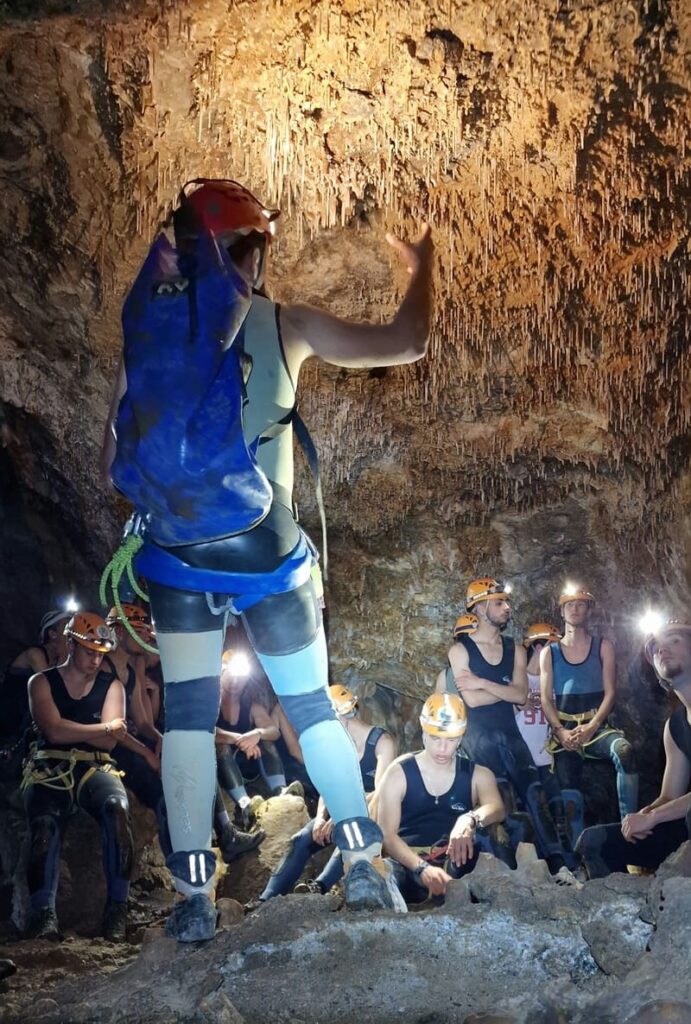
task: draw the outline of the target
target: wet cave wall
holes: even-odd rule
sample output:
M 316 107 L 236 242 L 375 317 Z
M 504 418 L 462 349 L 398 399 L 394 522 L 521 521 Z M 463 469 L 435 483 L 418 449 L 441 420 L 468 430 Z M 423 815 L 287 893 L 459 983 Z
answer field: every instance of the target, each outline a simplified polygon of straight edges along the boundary
M 90 605 L 128 509 L 98 488 L 98 450 L 119 351 L 119 308 L 147 245 L 185 180 L 202 175 L 238 178 L 284 212 L 271 257 L 270 288 L 277 300 L 313 302 L 343 316 L 377 322 L 392 315 L 406 285 L 405 274 L 383 239 L 387 228 L 412 238 L 427 219 L 435 234 L 435 315 L 428 357 L 414 366 L 353 372 L 309 362 L 302 373 L 300 405 L 321 454 L 330 527 L 331 567 L 327 595 L 333 677 L 357 688 L 373 717 L 386 717 L 404 744 L 414 743 L 416 710 L 444 663 L 450 632 L 470 576 L 492 572 L 513 581 L 516 636 L 527 622 L 557 616 L 555 598 L 566 577 L 585 581 L 597 595 L 596 628 L 617 642 L 621 719 L 639 739 L 648 785 L 657 773 L 664 702 L 641 661 L 635 615 L 650 603 L 678 613 L 690 608 L 691 542 L 689 444 L 689 48 L 691 12 L 683 0 L 490 2 L 366 2 L 359 0 L 184 0 L 39 3 L 0 4 L 0 483 L 0 650 L 5 658 L 30 639 L 44 609 L 71 592 Z M 307 527 L 318 536 L 312 485 L 298 458 L 297 500 Z

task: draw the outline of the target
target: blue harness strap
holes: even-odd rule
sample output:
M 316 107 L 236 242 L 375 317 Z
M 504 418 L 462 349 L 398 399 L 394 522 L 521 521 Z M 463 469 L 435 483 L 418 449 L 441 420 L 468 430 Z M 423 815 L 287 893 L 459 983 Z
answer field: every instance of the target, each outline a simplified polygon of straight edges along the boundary
M 294 590 L 309 580 L 315 557 L 306 537 L 303 533 L 294 551 L 272 572 L 258 573 L 229 572 L 191 566 L 170 552 L 154 544 L 145 543 L 136 558 L 136 572 L 157 583 L 176 589 L 216 595 L 233 595 L 232 609 L 236 614 L 244 611 L 267 596 Z

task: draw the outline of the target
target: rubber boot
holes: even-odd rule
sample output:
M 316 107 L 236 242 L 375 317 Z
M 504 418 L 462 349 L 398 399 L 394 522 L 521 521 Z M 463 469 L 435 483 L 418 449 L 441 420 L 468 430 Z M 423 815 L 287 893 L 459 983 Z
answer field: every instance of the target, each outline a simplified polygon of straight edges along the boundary
M 116 943 L 122 943 L 126 942 L 127 909 L 127 904 L 123 902 L 112 902 L 107 905 L 104 919 L 103 936 L 109 941 Z
M 266 837 L 266 833 L 260 829 L 251 833 L 242 831 L 233 825 L 229 823 L 217 838 L 218 845 L 225 863 L 230 864 L 259 847 Z
M 346 908 L 353 910 L 393 909 L 403 913 L 407 908 L 396 885 L 390 868 L 381 859 L 382 832 L 378 825 L 369 818 L 356 818 L 336 823 L 334 830 L 334 844 L 340 849 L 345 869 L 344 890 Z
M 578 839 L 583 831 L 585 826 L 584 819 L 584 799 L 580 790 L 565 789 L 561 791 L 565 809 L 566 826 L 570 843 L 572 849 L 575 850 Z
M 166 934 L 180 942 L 208 941 L 214 937 L 218 914 L 216 908 L 209 895 L 213 888 L 216 869 L 216 858 L 210 850 L 198 850 L 196 851 L 178 851 L 167 858 L 166 864 L 174 877 L 177 890 L 188 898 L 176 904 L 165 926 Z

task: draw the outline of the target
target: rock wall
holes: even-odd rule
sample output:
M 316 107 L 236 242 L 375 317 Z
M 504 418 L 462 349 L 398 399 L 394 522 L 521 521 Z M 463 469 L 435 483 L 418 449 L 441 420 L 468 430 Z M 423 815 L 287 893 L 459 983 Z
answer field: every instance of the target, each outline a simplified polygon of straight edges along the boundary
M 118 308 L 156 225 L 169 211 L 183 180 L 200 175 L 238 177 L 284 209 L 279 240 L 272 253 L 271 288 L 282 301 L 312 301 L 355 319 L 390 317 L 406 282 L 382 239 L 386 227 L 412 236 L 424 218 L 432 222 L 436 243 L 436 313 L 428 357 L 412 367 L 353 372 L 308 363 L 301 385 L 301 406 L 322 455 L 334 555 L 328 596 L 334 675 L 363 688 L 382 684 L 420 699 L 441 663 L 467 577 L 478 571 L 510 576 L 515 585 L 517 624 L 554 613 L 554 596 L 567 573 L 584 577 L 599 597 L 599 626 L 616 640 L 627 713 L 635 718 L 640 702 L 632 615 L 650 600 L 688 609 L 691 560 L 688 307 L 689 80 L 683 56 L 690 50 L 691 18 L 684 0 L 615 0 L 607 5 L 453 1 L 361 4 L 350 0 L 235 0 L 83 3 L 26 1 L 0 5 L 0 438 L 0 556 L 0 652 L 29 641 L 44 608 L 73 590 L 89 604 L 127 509 L 97 488 L 97 454 L 119 347 Z M 311 486 L 301 470 L 296 493 L 308 526 L 315 527 Z

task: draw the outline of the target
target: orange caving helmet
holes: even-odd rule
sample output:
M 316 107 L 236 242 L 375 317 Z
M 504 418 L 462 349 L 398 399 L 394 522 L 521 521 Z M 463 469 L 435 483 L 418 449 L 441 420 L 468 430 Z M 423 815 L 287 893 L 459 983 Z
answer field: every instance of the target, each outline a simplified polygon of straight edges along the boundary
M 281 212 L 277 210 L 269 210 L 245 187 L 234 181 L 219 179 L 198 178 L 187 182 L 180 193 L 179 204 L 181 208 L 185 207 L 193 213 L 197 221 L 217 238 L 233 234 L 248 234 L 253 231 L 266 235 L 268 241 L 273 236 L 275 228 L 274 222 Z M 192 186 L 197 186 L 194 191 L 186 192 Z
M 499 599 L 508 600 L 511 588 L 508 585 L 502 584 L 494 578 L 486 577 L 482 577 L 471 581 L 468 585 L 466 595 L 466 607 L 469 612 L 478 602 L 494 599 Z
M 585 601 L 592 605 L 595 600 L 593 595 L 583 586 L 579 585 L 567 584 L 562 591 L 559 598 L 559 604 L 561 608 L 567 603 L 573 601 Z
M 454 625 L 453 634 L 454 640 L 463 635 L 469 635 L 476 631 L 479 624 L 478 618 L 474 614 L 467 613 L 459 617 Z
M 467 725 L 467 717 L 466 708 L 461 698 L 456 695 L 445 693 L 434 693 L 427 700 L 423 706 L 420 717 L 420 724 L 423 731 L 427 734 L 440 737 L 459 738 L 464 735 Z
M 121 606 L 124 617 L 131 625 L 136 626 L 141 625 L 150 628 L 151 624 L 149 616 L 146 610 L 136 605 L 124 603 Z M 122 621 L 121 616 L 116 606 L 113 606 L 108 613 L 106 620 L 107 625 L 113 627 Z
M 64 629 L 64 635 L 86 648 L 103 653 L 107 653 L 115 649 L 117 642 L 112 630 L 101 616 L 93 613 L 77 613 L 70 618 Z
M 350 714 L 356 710 L 358 705 L 358 700 L 356 696 L 353 692 L 342 684 L 328 686 L 329 697 L 336 713 L 339 715 L 346 715 Z
M 558 641 L 562 639 L 562 635 L 557 628 L 548 623 L 542 622 L 531 624 L 527 629 L 523 641 L 523 646 L 527 648 L 536 642 L 549 643 Z

